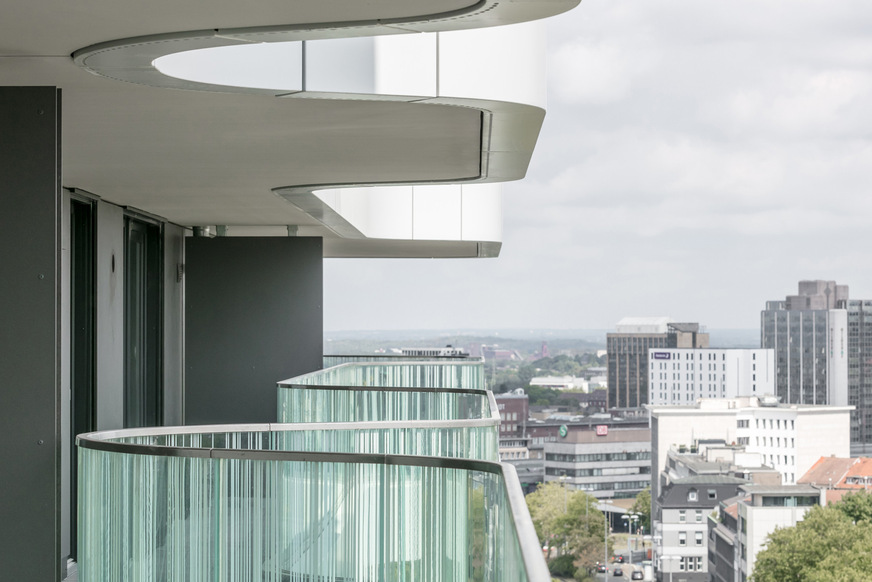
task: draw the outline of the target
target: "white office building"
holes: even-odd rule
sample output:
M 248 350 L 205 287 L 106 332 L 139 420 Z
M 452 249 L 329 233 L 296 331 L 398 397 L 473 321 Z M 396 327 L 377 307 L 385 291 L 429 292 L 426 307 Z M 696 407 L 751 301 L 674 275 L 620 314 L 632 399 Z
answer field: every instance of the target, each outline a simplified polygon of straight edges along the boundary
M 650 406 L 652 434 L 652 474 L 659 475 L 664 470 L 669 449 L 673 445 L 696 447 L 700 440 L 722 439 L 726 442 L 744 445 L 746 451 L 762 454 L 764 463 L 780 473 L 784 484 L 793 484 L 822 456 L 850 456 L 850 412 L 854 407 L 792 404 L 780 404 L 773 398 L 742 397 L 727 399 L 702 399 L 690 406 Z M 658 479 L 652 479 L 652 501 L 660 495 Z
M 649 402 L 654 405 L 688 405 L 700 398 L 733 398 L 743 396 L 760 396 L 775 393 L 774 349 L 694 349 L 666 348 L 668 349 L 649 349 Z
M 737 580 L 747 580 L 751 577 L 758 553 L 764 549 L 768 536 L 777 528 L 792 527 L 804 519 L 805 515 L 813 506 L 822 504 L 825 490 L 806 485 L 779 486 L 747 485 L 740 488 L 746 497 L 738 502 L 738 529 L 737 534 L 738 546 L 734 564 Z

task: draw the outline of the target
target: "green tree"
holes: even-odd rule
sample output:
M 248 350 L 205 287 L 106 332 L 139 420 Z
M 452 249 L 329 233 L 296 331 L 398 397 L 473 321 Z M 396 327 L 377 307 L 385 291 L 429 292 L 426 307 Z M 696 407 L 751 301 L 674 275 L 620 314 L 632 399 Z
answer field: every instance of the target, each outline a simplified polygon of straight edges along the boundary
M 869 494 L 863 492 L 846 496 L 842 502 L 825 507 L 814 506 L 796 526 L 777 529 L 768 536 L 765 549 L 758 553 L 753 574 L 753 582 L 858 582 L 872 579 L 872 523 L 869 519 L 872 502 Z
M 527 387 L 526 391 L 529 397 L 530 405 L 537 405 L 548 406 L 557 404 L 558 402 L 563 396 L 561 392 L 552 388 L 531 385 Z
M 635 513 L 640 515 L 639 525 L 644 527 L 644 532 L 651 534 L 651 524 L 650 520 L 651 512 L 651 495 L 650 486 L 637 495 L 634 503 L 630 509 L 630 513 Z
M 842 500 L 834 506 L 844 513 L 854 522 L 867 522 L 872 523 L 872 496 L 864 491 L 858 491 L 858 492 L 846 495 L 842 499 Z
M 532 366 L 524 364 L 518 367 L 517 374 L 518 377 L 522 383 L 523 386 L 527 386 L 532 378 L 536 376 L 536 369 Z
M 562 552 L 572 556 L 572 561 L 577 570 L 576 577 L 582 579 L 593 566 L 606 555 L 610 555 L 610 548 L 604 548 L 605 526 L 603 514 L 597 509 L 597 502 L 595 498 L 581 491 L 571 491 L 559 482 L 548 482 L 541 485 L 532 493 L 527 496 L 527 503 L 540 544 L 561 548 Z M 565 569 L 565 564 L 561 562 L 560 567 Z

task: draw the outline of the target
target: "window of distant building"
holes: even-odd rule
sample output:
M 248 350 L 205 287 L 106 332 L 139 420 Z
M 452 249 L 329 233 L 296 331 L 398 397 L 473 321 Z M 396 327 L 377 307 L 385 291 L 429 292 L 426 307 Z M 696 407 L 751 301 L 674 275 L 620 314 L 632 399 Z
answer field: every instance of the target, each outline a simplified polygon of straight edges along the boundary
M 703 534 L 700 530 L 699 532 L 695 532 L 695 542 L 697 546 L 699 546 L 703 545 Z
M 679 532 L 679 546 L 686 546 L 687 539 L 687 535 L 686 532 Z
M 687 496 L 687 500 L 689 501 L 696 502 L 698 499 L 698 493 L 696 489 L 690 489 L 688 492 Z

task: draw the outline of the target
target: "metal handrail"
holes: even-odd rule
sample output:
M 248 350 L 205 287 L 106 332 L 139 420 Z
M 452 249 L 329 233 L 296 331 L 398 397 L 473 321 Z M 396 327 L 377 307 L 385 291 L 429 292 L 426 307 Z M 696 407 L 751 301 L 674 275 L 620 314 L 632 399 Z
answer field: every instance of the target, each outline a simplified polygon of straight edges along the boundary
M 136 447 L 143 447 L 141 454 L 176 456 L 195 456 L 210 457 L 206 454 L 176 455 L 171 450 L 222 450 L 210 448 L 176 447 L 165 445 L 148 445 L 115 442 L 113 439 L 190 434 L 214 434 L 235 432 L 243 433 L 292 432 L 307 432 L 319 430 L 402 429 L 429 428 L 456 428 L 497 426 L 501 420 L 493 415 L 489 418 L 449 420 L 336 422 L 298 423 L 260 423 L 213 425 L 199 425 L 168 427 L 155 427 L 109 430 L 79 434 L 75 442 L 81 447 L 98 450 L 112 450 L 117 452 L 117 445 Z M 251 449 L 226 449 L 251 453 Z M 290 453 L 293 451 L 267 451 L 271 453 Z M 146 449 L 154 449 L 154 452 L 146 452 Z M 136 454 L 140 449 L 129 451 Z M 161 450 L 168 451 L 161 454 Z
M 509 464 L 500 463 L 503 470 L 503 479 L 521 552 L 529 580 L 534 581 L 549 581 L 551 577 L 542 553 L 525 498 L 515 467 Z
M 273 423 L 139 428 L 83 433 L 76 438 L 77 445 L 83 448 L 116 453 L 155 456 L 222 459 L 369 464 L 442 468 L 485 472 L 501 476 L 527 576 L 530 581 L 549 580 L 549 574 L 538 546 L 538 541 L 514 467 L 499 462 L 460 458 L 388 454 L 369 454 L 217 448 L 209 447 L 189 447 L 118 442 L 114 439 L 183 434 L 209 434 L 235 432 L 247 433 L 258 432 L 278 432 L 296 430 L 312 430 L 314 426 L 324 429 L 389 428 L 404 428 L 416 426 L 445 426 L 450 423 L 459 426 L 481 426 L 483 421 L 420 421 L 416 422 L 388 422 L 288 424 Z

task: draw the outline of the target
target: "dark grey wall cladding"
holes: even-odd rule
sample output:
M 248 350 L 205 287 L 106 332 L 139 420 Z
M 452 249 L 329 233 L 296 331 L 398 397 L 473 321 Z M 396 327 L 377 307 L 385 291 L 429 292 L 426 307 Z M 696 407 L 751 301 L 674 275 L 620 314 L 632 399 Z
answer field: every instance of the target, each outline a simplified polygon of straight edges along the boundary
M 60 460 L 59 307 L 59 220 L 60 216 L 58 134 L 59 93 L 52 87 L 0 87 L 0 199 L 4 203 L 0 219 L 0 378 L 0 423 L 4 444 L 0 449 L 2 480 L 0 488 L 0 576 L 4 580 L 58 580 L 60 575 Z
M 216 238 L 186 238 L 185 297 L 186 335 L 185 424 L 276 422 L 276 382 L 320 368 L 323 354 L 322 279 L 322 240 L 318 238 L 276 238 L 218 237 Z

